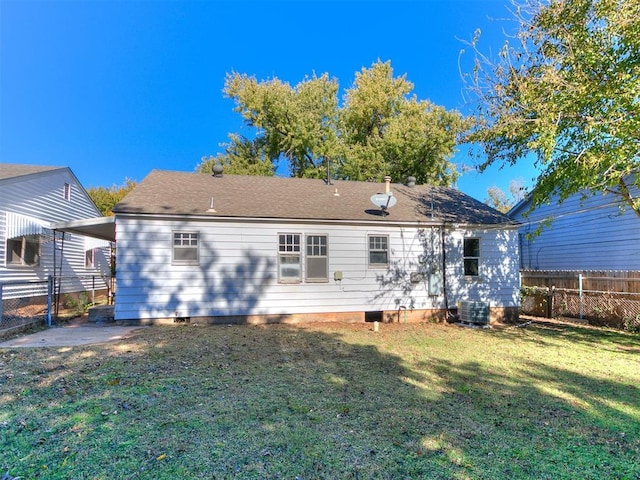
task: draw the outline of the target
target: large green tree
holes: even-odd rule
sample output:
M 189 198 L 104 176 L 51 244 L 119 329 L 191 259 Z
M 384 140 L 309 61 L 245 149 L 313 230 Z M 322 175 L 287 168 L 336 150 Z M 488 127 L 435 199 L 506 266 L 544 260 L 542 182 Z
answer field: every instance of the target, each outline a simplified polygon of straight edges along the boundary
M 476 37 L 472 43 L 476 53 L 476 63 L 469 85 L 478 102 L 478 113 L 476 126 L 469 139 L 481 146 L 485 161 L 479 167 L 484 168 L 493 163 L 514 164 L 524 157 L 533 155 L 540 173 L 531 195 L 533 207 L 556 200 L 562 201 L 574 193 L 605 192 L 618 196 L 640 216 L 640 199 L 633 196 L 633 186 L 640 187 L 640 4 L 636 0 L 530 0 L 522 4 L 514 4 L 514 16 L 519 26 L 516 34 L 504 46 L 496 60 L 480 54 Z
M 225 152 L 214 155 L 202 157 L 201 162 L 198 167 L 198 171 L 211 173 L 215 165 L 219 165 L 223 166 L 224 172 L 230 174 L 237 174 L 263 176 L 273 176 L 275 172 L 275 167 L 274 162 L 267 154 L 265 140 L 262 136 L 252 140 L 236 134 L 229 134 L 230 141 L 224 145 Z
M 236 103 L 235 109 L 248 126 L 255 129 L 250 139 L 233 133 L 222 154 L 204 158 L 197 170 L 209 171 L 214 163 L 222 163 L 230 173 L 272 174 L 279 161 L 285 161 L 292 176 L 317 178 L 326 177 L 356 180 L 382 180 L 386 174 L 399 181 L 413 175 L 419 183 L 451 185 L 458 176 L 455 166 L 451 161 L 458 140 L 469 124 L 457 111 L 449 111 L 426 100 L 419 100 L 412 93 L 414 85 L 403 76 L 394 78 L 390 62 L 379 61 L 357 73 L 352 86 L 346 90 L 340 103 L 338 81 L 327 74 L 307 78 L 293 87 L 277 79 L 258 81 L 255 77 L 234 73 L 227 76 L 223 92 Z
M 492 186 L 487 189 L 487 196 L 484 201 L 488 205 L 503 213 L 506 213 L 514 206 L 524 198 L 524 188 L 522 178 L 510 180 L 509 189 L 510 196 L 497 186 Z
M 115 184 L 110 187 L 91 187 L 86 190 L 89 196 L 97 206 L 103 216 L 113 216 L 112 208 L 119 202 L 136 186 L 136 182 L 127 178 L 123 184 L 119 186 L 115 185 Z
M 378 62 L 370 68 L 357 73 L 353 86 L 347 90 L 343 107 L 339 113 L 339 125 L 343 151 L 341 173 L 343 177 L 356 180 L 381 179 L 387 174 L 400 181 L 408 176 L 415 176 L 419 183 L 451 185 L 458 176 L 455 166 L 451 161 L 459 136 L 468 127 L 467 123 L 457 111 L 449 111 L 426 100 L 419 100 L 412 93 L 414 86 L 405 76 L 394 78 L 391 64 Z

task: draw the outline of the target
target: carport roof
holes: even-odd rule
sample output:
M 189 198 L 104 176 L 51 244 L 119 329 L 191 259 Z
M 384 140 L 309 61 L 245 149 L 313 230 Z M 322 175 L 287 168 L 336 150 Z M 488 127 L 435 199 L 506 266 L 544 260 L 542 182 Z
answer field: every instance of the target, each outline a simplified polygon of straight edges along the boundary
M 115 242 L 115 217 L 111 216 L 112 217 L 98 217 L 86 219 L 63 222 L 55 224 L 51 227 L 55 230 L 82 235 L 112 242 Z

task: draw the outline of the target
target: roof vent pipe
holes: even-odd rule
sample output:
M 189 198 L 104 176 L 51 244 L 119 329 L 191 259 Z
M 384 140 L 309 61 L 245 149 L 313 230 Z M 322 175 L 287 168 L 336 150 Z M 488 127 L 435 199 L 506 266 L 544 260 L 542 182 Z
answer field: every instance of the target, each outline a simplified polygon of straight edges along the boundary
M 215 177 L 222 177 L 223 167 L 222 165 L 218 164 L 217 164 L 212 167 L 212 175 Z
M 406 186 L 410 187 L 411 188 L 415 187 L 416 183 L 416 178 L 413 176 L 408 176 L 406 179 Z
M 387 176 L 384 177 L 385 185 L 385 192 L 387 195 L 390 191 L 390 187 L 391 177 L 387 175 Z

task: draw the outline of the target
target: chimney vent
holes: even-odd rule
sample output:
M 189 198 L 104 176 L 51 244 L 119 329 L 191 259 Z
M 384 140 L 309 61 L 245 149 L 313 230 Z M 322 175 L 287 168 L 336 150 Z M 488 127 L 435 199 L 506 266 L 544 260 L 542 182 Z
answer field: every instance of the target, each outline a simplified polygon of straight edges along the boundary
M 416 183 L 416 178 L 413 176 L 408 176 L 406 180 L 406 186 L 407 186 L 411 188 L 415 187 Z
M 391 177 L 387 175 L 387 176 L 384 177 L 385 185 L 385 193 L 389 194 L 390 188 Z
M 222 177 L 223 170 L 223 166 L 219 164 L 217 164 L 213 166 L 212 171 L 212 175 L 215 177 Z

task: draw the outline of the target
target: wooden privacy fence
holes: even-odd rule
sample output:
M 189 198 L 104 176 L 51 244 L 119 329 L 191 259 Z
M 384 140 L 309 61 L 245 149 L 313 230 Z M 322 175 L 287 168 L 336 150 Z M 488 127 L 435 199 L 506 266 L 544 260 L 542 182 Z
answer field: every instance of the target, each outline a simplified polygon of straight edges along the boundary
M 640 331 L 640 271 L 555 271 L 521 270 L 522 313 L 551 318 L 568 317 L 585 320 L 592 324 L 607 326 L 633 331 Z

